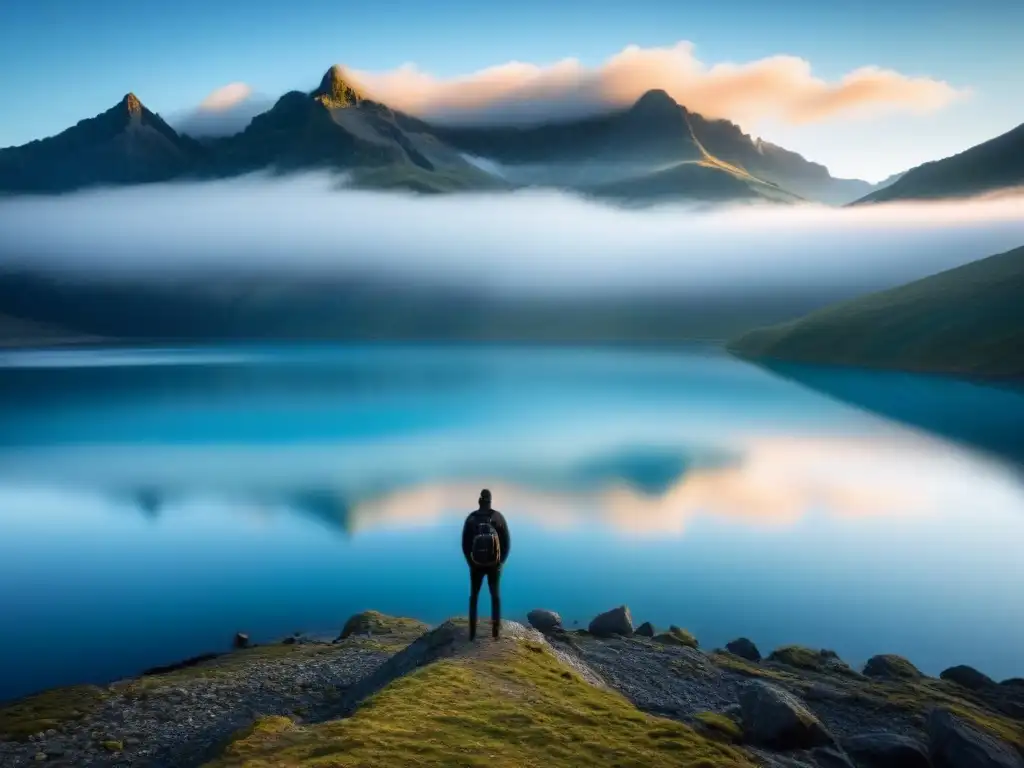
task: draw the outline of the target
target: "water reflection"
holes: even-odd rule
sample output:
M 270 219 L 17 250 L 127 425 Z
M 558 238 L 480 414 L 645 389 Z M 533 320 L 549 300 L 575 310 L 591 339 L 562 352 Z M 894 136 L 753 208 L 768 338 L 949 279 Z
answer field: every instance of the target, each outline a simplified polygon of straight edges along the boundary
M 890 371 L 879 371 L 775 362 L 764 362 L 763 367 L 777 374 L 814 390 L 864 409 L 985 451 L 1024 466 L 1024 387 L 933 376 L 926 376 Z
M 420 473 L 396 460 L 388 473 L 386 464 L 356 467 L 342 473 L 340 465 L 352 452 L 343 445 L 307 447 L 296 457 L 287 449 L 256 452 L 235 447 L 204 447 L 202 455 L 186 463 L 179 452 L 141 445 L 112 455 L 95 448 L 66 448 L 47 452 L 16 467 L 20 476 L 71 475 L 85 458 L 98 476 L 63 486 L 66 490 L 130 501 L 141 516 L 155 521 L 195 497 L 216 497 L 229 508 L 285 511 L 348 536 L 371 530 L 433 525 L 465 513 L 482 486 L 490 487 L 505 513 L 546 527 L 601 526 L 630 535 L 682 535 L 693 520 L 702 517 L 760 526 L 787 526 L 813 514 L 844 518 L 936 516 L 960 504 L 976 505 L 981 497 L 1024 508 L 1024 486 L 1010 469 L 998 463 L 982 461 L 957 448 L 908 433 L 883 436 L 759 435 L 735 442 L 730 450 L 640 445 L 598 455 L 583 454 L 558 461 L 543 457 L 504 464 L 468 461 L 456 454 Z M 159 478 L 152 469 L 174 467 L 173 476 Z M 234 473 L 197 472 L 212 467 L 233 467 Z M 0 463 L 0 478 L 15 469 L 10 461 Z M 103 484 L 103 468 L 118 470 Z
M 580 620 L 623 601 L 654 623 L 685 623 L 710 647 L 745 633 L 766 647 L 791 642 L 832 646 L 854 663 L 876 652 L 902 652 L 933 673 L 953 663 L 971 663 L 994 675 L 1017 675 L 1024 620 L 1017 608 L 1023 583 L 1017 542 L 1024 536 L 1024 481 L 1008 462 L 1024 430 L 1019 395 L 921 377 L 894 379 L 868 373 L 786 371 L 787 379 L 716 353 L 567 350 L 289 349 L 222 353 L 182 350 L 83 354 L 71 368 L 48 356 L 0 362 L 0 583 L 20 586 L 0 593 L 0 698 L 46 685 L 109 678 L 215 649 L 243 626 L 259 641 L 306 628 L 336 630 L 347 614 L 370 607 L 435 621 L 464 610 L 465 570 L 456 546 L 460 520 L 486 485 L 512 523 L 516 544 L 505 596 L 510 616 L 544 604 Z M 66 626 L 76 626 L 76 654 L 67 653 Z

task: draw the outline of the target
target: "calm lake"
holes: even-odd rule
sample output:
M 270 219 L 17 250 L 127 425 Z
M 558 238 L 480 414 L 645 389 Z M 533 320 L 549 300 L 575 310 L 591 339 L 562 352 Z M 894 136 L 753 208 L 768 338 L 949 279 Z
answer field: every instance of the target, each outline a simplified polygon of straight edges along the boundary
M 748 635 L 766 652 L 787 642 L 834 649 L 854 666 L 881 652 L 903 653 L 929 674 L 965 662 L 997 678 L 1024 676 L 1024 392 L 937 378 L 791 367 L 770 372 L 705 346 L 671 351 L 384 346 L 14 352 L 0 355 L 0 700 L 57 684 L 108 680 L 227 645 L 237 630 L 266 642 L 297 631 L 335 634 L 350 614 L 368 608 L 435 622 L 466 611 L 468 579 L 459 548 L 460 525 L 484 486 L 511 523 L 512 552 L 502 586 L 506 617 L 521 618 L 533 607 L 548 607 L 584 627 L 596 613 L 626 602 L 636 621 L 685 625 L 708 648 Z

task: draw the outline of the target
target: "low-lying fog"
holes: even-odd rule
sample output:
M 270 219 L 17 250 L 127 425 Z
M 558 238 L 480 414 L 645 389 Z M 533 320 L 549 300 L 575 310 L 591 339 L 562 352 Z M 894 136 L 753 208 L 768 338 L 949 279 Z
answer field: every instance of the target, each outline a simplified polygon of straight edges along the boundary
M 818 205 L 664 205 L 626 209 L 551 190 L 430 196 L 353 190 L 324 174 L 279 178 L 260 176 L 206 183 L 183 183 L 87 191 L 55 197 L 16 197 L 0 200 L 0 270 L 43 270 L 92 275 L 189 276 L 208 270 L 312 276 L 353 272 L 519 292 L 667 290 L 682 292 L 738 289 L 758 291 L 840 285 L 866 289 L 897 284 L 1024 244 L 1024 193 L 948 202 L 903 203 L 837 209 Z

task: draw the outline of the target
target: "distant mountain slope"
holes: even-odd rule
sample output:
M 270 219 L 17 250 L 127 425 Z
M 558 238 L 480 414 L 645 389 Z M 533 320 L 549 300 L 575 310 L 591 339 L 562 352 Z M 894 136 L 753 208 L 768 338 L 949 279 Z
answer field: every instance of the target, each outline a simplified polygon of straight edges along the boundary
M 873 190 L 868 181 L 833 179 L 824 166 L 808 161 L 796 153 L 750 137 L 728 120 L 710 120 L 683 107 L 662 90 L 652 90 L 643 95 L 632 107 L 585 119 L 523 127 L 435 127 L 435 131 L 446 141 L 471 154 L 511 166 L 510 174 L 540 182 L 577 186 L 567 179 L 584 176 L 571 171 L 579 166 L 586 170 L 588 185 L 611 185 L 615 188 L 644 190 L 649 184 L 641 179 L 652 174 L 659 175 L 658 185 L 666 180 L 660 174 L 668 167 L 712 157 L 800 197 L 832 203 L 847 203 Z M 605 168 L 605 178 L 596 178 L 595 166 Z
M 57 135 L 21 146 L 0 150 L 0 191 L 20 193 L 53 193 L 103 184 L 134 184 L 167 180 L 192 171 L 203 158 L 203 146 L 189 137 L 179 135 L 160 117 L 143 106 L 134 94 L 128 93 L 118 104 L 95 117 L 83 120 Z
M 367 98 L 346 81 L 343 69 L 336 66 L 328 70 L 317 89 L 311 93 L 291 92 L 286 94 L 267 112 L 257 116 L 242 133 L 209 143 L 211 162 L 206 171 L 219 177 L 269 168 L 280 171 L 326 168 L 335 169 L 372 169 L 376 172 L 356 174 L 356 181 L 366 186 L 412 187 L 427 191 L 446 191 L 450 189 L 495 186 L 498 182 L 465 160 L 460 154 L 429 134 L 429 127 Z
M 858 200 L 856 204 L 899 200 L 949 198 L 968 196 L 1017 186 L 1024 185 L 1024 123 L 1009 132 L 950 157 L 921 165 L 909 170 L 893 183 Z
M 712 158 L 699 161 L 685 161 L 643 175 L 581 188 L 585 192 L 601 197 L 626 201 L 635 200 L 653 201 L 674 199 L 712 201 L 770 200 L 778 202 L 794 202 L 800 199 L 780 188 Z
M 953 373 L 1024 378 L 1024 246 L 895 288 L 829 306 L 792 321 L 747 333 L 729 344 L 730 350 L 744 357 Z
M 760 139 L 754 139 L 729 120 L 710 120 L 692 112 L 689 120 L 696 137 L 710 154 L 724 161 L 742 168 L 751 174 L 806 199 L 833 204 L 847 203 L 869 193 L 875 188 L 868 182 L 855 179 L 840 179 L 832 177 L 825 166 L 807 160 L 801 155 Z

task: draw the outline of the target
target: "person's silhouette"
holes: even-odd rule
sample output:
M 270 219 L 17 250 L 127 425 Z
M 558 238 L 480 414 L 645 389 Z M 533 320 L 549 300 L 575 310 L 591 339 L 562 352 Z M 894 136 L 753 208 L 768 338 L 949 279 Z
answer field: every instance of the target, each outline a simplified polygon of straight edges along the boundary
M 468 516 L 464 524 L 462 536 L 462 550 L 470 570 L 471 589 L 469 615 L 469 639 L 474 641 L 476 633 L 478 596 L 485 576 L 488 582 L 492 608 L 492 636 L 497 639 L 500 633 L 500 594 L 499 590 L 501 570 L 510 552 L 510 536 L 507 523 L 503 515 L 491 506 L 491 492 L 483 488 L 479 498 L 479 508 Z

